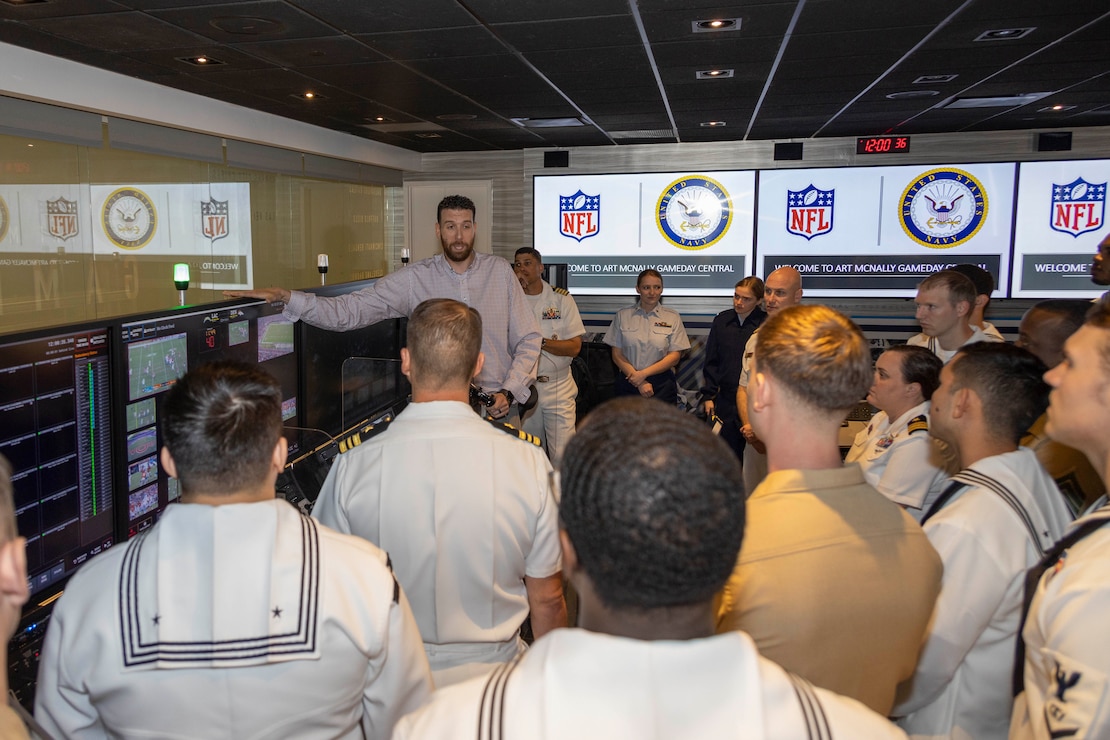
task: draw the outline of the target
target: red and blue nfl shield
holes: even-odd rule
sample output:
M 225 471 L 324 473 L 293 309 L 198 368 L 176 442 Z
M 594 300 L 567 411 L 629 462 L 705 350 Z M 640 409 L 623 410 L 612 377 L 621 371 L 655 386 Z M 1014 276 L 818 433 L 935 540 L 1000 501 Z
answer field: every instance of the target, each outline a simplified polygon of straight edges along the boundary
M 575 239 L 580 242 L 586 238 L 596 236 L 600 230 L 600 195 L 587 195 L 579 189 L 575 194 L 567 196 L 559 195 L 559 211 L 560 233 L 564 236 Z
M 226 237 L 229 233 L 228 218 L 229 210 L 228 201 L 217 201 L 211 199 L 206 202 L 201 202 L 201 218 L 202 232 L 205 237 L 213 241 Z
M 1052 229 L 1077 237 L 1082 234 L 1100 229 L 1104 222 L 1107 183 L 1098 184 L 1090 183 L 1080 177 L 1071 183 L 1063 185 L 1052 183 L 1052 209 L 1050 223 Z
M 787 190 L 787 205 L 786 224 L 788 232 L 810 239 L 831 232 L 833 225 L 834 201 L 835 189 L 821 190 L 812 184 L 800 191 Z

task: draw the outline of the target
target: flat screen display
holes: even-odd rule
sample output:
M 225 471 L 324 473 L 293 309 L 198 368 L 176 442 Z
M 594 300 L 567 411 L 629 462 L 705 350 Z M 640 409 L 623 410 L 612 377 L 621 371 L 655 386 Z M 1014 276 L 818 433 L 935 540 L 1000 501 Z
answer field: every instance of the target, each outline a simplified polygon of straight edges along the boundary
M 89 558 L 112 546 L 115 541 L 112 426 L 111 420 L 113 363 L 109 346 L 111 330 L 108 326 L 91 326 L 0 337 L 0 453 L 10 461 L 13 471 L 14 502 L 19 534 L 27 539 L 27 563 L 31 594 L 36 597 L 61 587 L 64 581 Z
M 177 482 L 160 469 L 159 454 L 164 441 L 160 426 L 164 394 L 190 369 L 212 361 L 237 361 L 256 365 L 275 377 L 282 387 L 284 424 L 293 427 L 300 426 L 299 367 L 294 325 L 280 316 L 280 311 L 264 301 L 238 302 L 180 309 L 121 320 L 118 330 L 119 364 L 118 417 L 124 421 L 115 445 L 119 461 L 116 467 L 121 532 L 130 537 L 154 524 L 166 507 L 182 495 Z
M 682 172 L 597 175 L 534 176 L 533 209 L 534 244 L 546 262 L 566 263 L 570 293 L 582 295 L 632 294 L 638 273 L 647 268 L 661 272 L 667 296 L 730 296 L 736 282 L 752 272 L 755 175 L 753 171 L 692 171 Z

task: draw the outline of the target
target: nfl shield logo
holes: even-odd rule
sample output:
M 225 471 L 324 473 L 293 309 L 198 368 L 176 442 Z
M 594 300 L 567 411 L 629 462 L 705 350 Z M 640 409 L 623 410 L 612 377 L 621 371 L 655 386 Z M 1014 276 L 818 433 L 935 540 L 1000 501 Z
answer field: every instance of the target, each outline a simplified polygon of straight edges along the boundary
M 68 201 L 60 197 L 52 201 L 46 201 L 46 207 L 48 232 L 51 236 L 64 240 L 77 236 L 79 228 L 78 226 L 77 201 Z
M 801 191 L 787 191 L 787 232 L 804 237 L 808 240 L 831 231 L 833 227 L 834 196 L 835 190 L 820 190 L 811 184 Z
M 201 202 L 201 215 L 202 231 L 205 237 L 214 241 L 226 237 L 228 233 L 228 201 L 216 201 L 212 199 L 206 202 Z
M 1107 183 L 1093 184 L 1079 178 L 1069 184 L 1063 185 L 1053 183 L 1052 188 L 1052 208 L 1050 224 L 1052 229 L 1077 237 L 1081 234 L 1097 230 L 1103 226 Z
M 575 194 L 568 196 L 559 196 L 560 209 L 559 213 L 560 225 L 560 233 L 564 236 L 575 239 L 580 242 L 584 239 L 598 234 L 600 229 L 600 195 L 586 195 L 579 189 Z

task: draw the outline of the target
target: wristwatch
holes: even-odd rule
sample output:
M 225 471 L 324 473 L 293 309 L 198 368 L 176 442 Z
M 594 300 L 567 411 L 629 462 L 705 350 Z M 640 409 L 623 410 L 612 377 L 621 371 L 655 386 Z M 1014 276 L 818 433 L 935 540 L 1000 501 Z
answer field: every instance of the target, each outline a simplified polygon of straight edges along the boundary
M 510 406 L 515 403 L 515 399 L 514 394 L 510 391 L 504 388 L 497 391 L 505 396 Z
M 548 341 L 548 339 L 546 338 L 542 338 L 541 341 L 541 349 L 545 348 Z

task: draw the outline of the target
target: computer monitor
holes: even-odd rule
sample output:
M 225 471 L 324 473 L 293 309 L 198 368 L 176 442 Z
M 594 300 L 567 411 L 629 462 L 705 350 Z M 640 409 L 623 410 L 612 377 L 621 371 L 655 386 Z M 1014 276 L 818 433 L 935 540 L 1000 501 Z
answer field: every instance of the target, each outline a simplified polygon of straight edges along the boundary
M 398 359 L 405 335 L 407 319 L 390 319 L 359 329 L 340 332 L 326 330 L 311 326 L 302 321 L 297 323 L 300 345 L 304 401 L 304 426 L 336 437 L 376 416 L 385 408 L 407 397 L 410 389 L 407 380 L 400 372 Z M 372 279 L 313 288 L 307 291 L 323 297 L 339 296 L 374 285 Z
M 116 469 L 121 534 L 131 537 L 152 525 L 168 505 L 182 495 L 177 482 L 162 471 L 158 455 L 164 442 L 161 427 L 162 405 L 166 393 L 187 370 L 212 361 L 237 361 L 256 365 L 275 377 L 281 385 L 283 422 L 291 427 L 300 427 L 301 418 L 296 337 L 293 324 L 282 317 L 279 310 L 266 302 L 241 300 L 173 310 L 119 320 L 118 337 L 117 411 L 122 426 L 115 436 L 118 461 Z
M 0 452 L 12 465 L 15 509 L 19 534 L 26 538 L 27 566 L 33 607 L 55 592 L 82 563 L 115 543 L 112 427 L 111 420 L 113 363 L 110 348 L 111 327 L 107 323 L 54 328 L 0 337 Z

